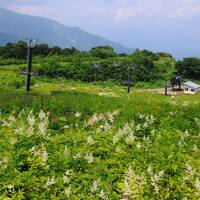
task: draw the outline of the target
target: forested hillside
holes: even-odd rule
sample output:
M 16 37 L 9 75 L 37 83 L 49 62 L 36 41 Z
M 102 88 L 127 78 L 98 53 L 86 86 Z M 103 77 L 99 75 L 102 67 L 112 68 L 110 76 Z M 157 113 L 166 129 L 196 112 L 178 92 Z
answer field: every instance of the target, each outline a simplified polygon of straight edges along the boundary
M 87 52 L 85 51 L 80 51 L 75 48 L 68 48 L 62 49 L 59 47 L 50 47 L 46 44 L 38 44 L 34 49 L 33 66 L 33 70 L 41 76 L 54 77 L 62 77 L 68 79 L 78 80 L 87 82 L 98 81 L 113 81 L 116 83 L 123 84 L 127 81 L 128 67 L 132 67 L 132 80 L 134 83 L 141 82 L 149 82 L 162 80 L 165 81 L 170 79 L 175 69 L 175 60 L 169 53 L 156 53 L 146 50 L 137 50 L 130 54 L 119 54 L 114 51 L 112 47 L 104 46 L 94 48 Z M 0 47 L 0 65 L 17 64 L 26 64 L 27 47 L 25 42 L 20 41 L 20 42 L 14 44 L 10 43 L 4 47 Z M 20 69 L 24 71 L 24 68 Z

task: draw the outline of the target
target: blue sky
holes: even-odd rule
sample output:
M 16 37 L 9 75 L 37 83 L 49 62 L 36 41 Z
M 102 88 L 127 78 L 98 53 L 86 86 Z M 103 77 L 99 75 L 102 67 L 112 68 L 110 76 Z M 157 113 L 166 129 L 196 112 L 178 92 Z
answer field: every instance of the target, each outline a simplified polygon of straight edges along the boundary
M 200 54 L 200 28 L 200 0 L 0 0 L 0 6 L 11 10 L 32 15 L 41 16 L 54 19 L 63 24 L 70 26 L 77 26 L 89 32 L 94 33 L 123 44 L 128 47 L 137 48 L 146 48 L 155 51 L 167 51 L 173 53 L 176 57 L 191 56 L 199 56 Z

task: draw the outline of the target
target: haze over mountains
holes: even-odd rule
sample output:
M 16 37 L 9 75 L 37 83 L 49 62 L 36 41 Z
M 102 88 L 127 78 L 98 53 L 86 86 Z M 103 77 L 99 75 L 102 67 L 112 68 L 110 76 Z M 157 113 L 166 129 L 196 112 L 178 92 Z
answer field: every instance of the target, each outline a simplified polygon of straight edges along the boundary
M 122 53 L 128 53 L 133 52 L 133 49 L 127 48 L 120 44 L 111 41 L 99 36 L 94 35 L 82 30 L 77 27 L 68 27 L 61 24 L 53 20 L 45 18 L 39 17 L 35 17 L 21 14 L 17 13 L 1 8 L 0 9 L 0 45 L 4 45 L 9 42 L 14 42 L 18 40 L 30 39 L 31 38 L 35 39 L 35 38 L 39 39 L 40 43 L 46 43 L 53 47 L 53 45 L 63 47 L 61 48 L 73 47 L 77 48 L 81 50 L 89 50 L 94 47 L 104 45 L 108 45 L 113 47 L 117 52 Z

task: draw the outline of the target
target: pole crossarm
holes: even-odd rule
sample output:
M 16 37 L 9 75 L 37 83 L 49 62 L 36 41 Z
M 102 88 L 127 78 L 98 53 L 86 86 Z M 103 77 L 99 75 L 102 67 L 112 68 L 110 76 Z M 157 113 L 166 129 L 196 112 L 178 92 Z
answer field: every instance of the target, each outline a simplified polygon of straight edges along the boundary
M 38 74 L 33 72 L 22 72 L 19 74 L 25 75 L 34 76 L 38 76 Z
M 126 81 L 125 83 L 128 85 L 133 85 L 133 82 L 131 81 Z

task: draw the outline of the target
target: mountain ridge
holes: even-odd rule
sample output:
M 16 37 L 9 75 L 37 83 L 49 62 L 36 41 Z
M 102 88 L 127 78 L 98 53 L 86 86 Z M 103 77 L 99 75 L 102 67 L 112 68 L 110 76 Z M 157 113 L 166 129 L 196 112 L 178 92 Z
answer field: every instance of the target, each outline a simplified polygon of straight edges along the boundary
M 130 53 L 134 51 L 134 49 L 127 48 L 120 44 L 116 42 L 111 41 L 100 36 L 93 34 L 87 32 L 78 27 L 72 27 L 66 26 L 54 20 L 42 17 L 34 16 L 23 14 L 17 13 L 0 7 L 0 45 L 4 45 L 8 42 L 13 42 L 21 39 L 21 40 L 30 38 L 34 38 L 39 39 L 40 42 L 49 44 L 51 46 L 55 45 L 64 48 L 74 47 L 80 50 L 89 50 L 94 47 L 99 46 L 108 45 L 113 47 L 117 52 L 122 53 Z

